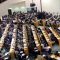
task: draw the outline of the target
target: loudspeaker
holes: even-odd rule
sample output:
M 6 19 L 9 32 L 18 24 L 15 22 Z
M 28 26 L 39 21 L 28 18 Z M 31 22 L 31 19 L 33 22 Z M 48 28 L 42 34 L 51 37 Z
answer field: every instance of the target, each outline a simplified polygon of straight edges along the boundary
M 8 9 L 8 15 L 12 15 L 12 10 L 10 9 Z
M 30 7 L 34 7 L 35 5 L 35 3 L 30 3 Z

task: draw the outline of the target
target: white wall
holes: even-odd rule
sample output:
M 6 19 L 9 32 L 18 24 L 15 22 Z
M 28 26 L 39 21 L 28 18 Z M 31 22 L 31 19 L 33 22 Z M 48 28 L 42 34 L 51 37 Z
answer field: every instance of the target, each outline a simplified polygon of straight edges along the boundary
M 60 15 L 60 0 L 41 0 L 42 1 L 42 5 L 43 11 L 51 12 L 54 13 L 52 12 L 59 13 Z M 35 3 L 38 9 L 39 11 L 40 9 L 40 0 L 32 0 L 35 2 Z M 26 4 L 27 2 L 26 6 L 29 7 L 29 4 L 33 1 L 31 0 L 25 0 L 27 1 Z
M 40 0 L 33 0 L 33 1 L 36 5 L 39 11 L 40 9 Z M 30 7 L 30 3 L 32 3 L 32 0 L 26 0 L 26 7 Z
M 51 12 L 54 13 L 52 12 L 58 13 L 56 12 L 60 13 L 60 0 L 42 0 L 42 3 L 43 11 Z M 0 16 L 1 16 L 7 13 L 8 7 L 9 9 L 12 5 L 13 7 L 13 4 L 20 3 L 18 2 L 26 1 L 26 7 L 30 7 L 30 2 L 31 4 L 32 0 L 7 0 L 7 1 L 1 4 L 0 5 Z M 40 0 L 33 0 L 35 3 L 38 9 L 39 11 L 40 9 Z
M 19 2 L 26 1 L 24 0 L 7 0 L 7 1 L 2 3 L 1 5 L 0 3 L 0 17 L 8 13 L 8 8 L 12 7 L 10 6 Z
M 46 1 L 42 0 L 43 8 L 43 10 L 50 12 L 51 12 L 54 13 L 52 12 L 59 13 L 60 15 L 60 0 L 44 0 Z
M 21 11 L 22 12 L 26 12 L 26 6 L 25 1 L 21 1 L 23 2 L 20 2 L 10 5 L 10 8 L 12 9 L 12 13 L 14 10 L 16 12 Z

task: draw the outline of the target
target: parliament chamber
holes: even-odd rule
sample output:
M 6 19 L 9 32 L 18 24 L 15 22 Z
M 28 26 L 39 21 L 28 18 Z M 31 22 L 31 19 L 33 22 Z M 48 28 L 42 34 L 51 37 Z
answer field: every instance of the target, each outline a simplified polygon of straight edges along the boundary
M 0 7 L 1 8 L 0 11 L 0 60 L 60 60 L 60 17 L 59 13 L 53 14 L 55 13 L 43 11 L 42 8 L 43 7 L 40 2 L 40 6 L 41 5 L 39 9 L 41 8 L 41 11 L 38 10 L 38 7 L 35 6 L 38 5 L 37 1 L 36 2 L 37 4 L 33 3 L 33 1 L 33 0 L 32 1 L 32 3 L 28 4 L 30 3 L 27 4 L 26 2 L 27 6 L 29 4 L 30 6 L 31 7 L 27 9 L 27 11 L 26 13 L 25 10 L 26 10 L 23 6 L 22 8 L 17 8 L 17 7 L 19 4 L 19 7 L 24 5 L 24 1 L 21 3 L 17 0 L 19 2 L 17 3 L 16 3 L 17 5 L 15 5 L 15 2 L 16 1 L 5 0 L 1 0 L 0 3 L 3 8 Z M 13 6 L 11 7 L 15 7 L 16 6 L 15 11 L 12 10 L 15 8 L 11 9 L 10 7 Z M 7 10 L 8 14 L 2 14 L 7 11 L 4 9 L 7 9 Z M 8 5 L 5 7 L 3 5 L 2 4 Z M 7 2 L 3 3 L 5 2 L 3 1 L 9 1 Z M 10 2 L 11 4 L 11 6 L 9 6 Z M 8 9 L 6 8 L 9 7 L 10 9 Z M 45 6 L 48 7 L 48 6 L 49 5 Z M 22 10 L 20 11 L 19 9 L 20 9 Z M 14 1 L 14 5 L 13 3 Z M 41 3 L 41 0 L 40 1 Z M 22 12 L 23 11 L 25 12 Z
M 56 19 L 53 15 L 53 19 L 51 14 L 49 17 L 49 13 L 48 15 L 46 14 L 45 13 L 45 17 L 41 19 L 38 19 L 38 15 L 32 13 L 28 13 L 27 15 L 27 13 L 23 13 L 19 12 L 19 14 L 14 12 L 15 13 L 9 16 L 9 15 L 2 16 L 2 19 L 0 19 L 0 60 L 59 60 L 60 58 L 60 19 L 59 21 L 60 17 L 56 16 Z

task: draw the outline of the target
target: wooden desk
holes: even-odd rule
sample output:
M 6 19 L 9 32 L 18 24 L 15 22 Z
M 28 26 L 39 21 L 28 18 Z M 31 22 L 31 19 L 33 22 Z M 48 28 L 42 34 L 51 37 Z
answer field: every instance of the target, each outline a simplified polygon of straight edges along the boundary
M 42 26 L 40 26 L 40 28 L 47 42 L 50 47 L 52 47 L 52 43 L 53 43 L 48 35 L 48 34 L 44 27 Z
M 36 27 L 39 26 L 40 21 L 36 20 L 34 21 L 33 22 Z
M 42 56 L 40 55 L 39 54 L 35 60 L 47 60 Z
M 34 38 L 34 39 L 36 46 L 41 53 L 41 45 L 40 45 L 37 33 L 35 27 L 32 25 L 31 27 Z
M 57 56 L 53 54 L 51 55 L 50 56 L 50 57 L 55 59 L 58 60 L 60 59 L 60 56 Z
M 60 45 L 60 36 L 59 35 L 54 28 L 51 27 L 49 28 L 54 35 L 57 39 L 59 43 L 59 47 Z
M 0 49 L 1 49 L 4 43 L 4 40 L 8 33 L 8 30 L 10 26 L 10 24 L 6 24 L 8 25 L 6 26 L 1 38 L 0 43 Z
M 14 60 L 15 56 L 14 54 L 15 52 L 16 40 L 16 35 L 17 29 L 17 25 L 14 25 L 13 35 L 12 38 L 10 50 L 9 52 L 11 57 L 11 60 Z
M 23 38 L 24 50 L 25 54 L 28 55 L 29 54 L 28 45 L 28 39 L 27 32 L 26 25 L 23 25 Z

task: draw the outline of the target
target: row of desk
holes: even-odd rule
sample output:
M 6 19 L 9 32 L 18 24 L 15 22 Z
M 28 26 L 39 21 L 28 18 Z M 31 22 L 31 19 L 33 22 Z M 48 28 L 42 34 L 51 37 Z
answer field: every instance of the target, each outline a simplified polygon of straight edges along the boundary
M 43 26 L 40 26 L 40 28 L 47 42 L 50 47 L 52 47 L 52 44 L 55 43 L 51 41 L 50 37 L 49 37 L 47 32 Z
M 54 35 L 57 39 L 59 43 L 59 46 L 60 46 L 60 36 L 59 33 L 57 33 L 57 31 L 53 27 L 48 28 L 51 30 L 52 33 L 54 34 Z M 46 41 L 50 43 L 50 46 L 52 46 L 52 43 L 55 43 L 48 40 L 52 40 L 48 37 L 48 34 L 45 33 L 46 31 L 45 32 L 43 31 L 44 29 L 42 29 L 41 25 L 40 28 L 41 29 L 43 34 L 43 33 L 46 39 Z M 39 23 L 37 23 L 38 21 L 33 22 L 36 27 L 39 26 Z M 43 25 L 45 27 L 46 21 L 44 19 L 42 20 Z M 47 36 L 47 37 L 46 36 Z M 49 38 L 49 39 L 48 39 Z M 51 42 L 51 43 L 50 42 Z
M 59 35 L 54 28 L 51 27 L 49 28 L 54 35 L 57 39 L 59 43 L 59 47 L 60 45 L 60 36 Z
M 47 42 L 50 47 L 52 47 L 52 44 L 55 42 L 51 41 L 50 37 L 49 37 L 47 32 L 44 27 L 45 27 L 45 24 L 43 28 L 43 26 L 39 26 Z M 50 30 L 57 39 L 59 43 L 59 47 L 60 45 L 60 36 L 58 32 L 57 34 L 57 31 L 52 27 L 49 28 Z M 50 56 L 50 57 L 56 59 L 56 60 L 60 60 L 60 56 L 57 56 L 53 54 L 51 55 Z M 36 60 L 39 60 L 41 59 L 38 59 L 38 56 Z M 43 22 L 43 24 L 44 24 L 44 23 Z M 60 54 L 60 53 L 59 52 L 59 54 Z M 44 59 L 44 58 L 43 57 L 43 59 Z
M 12 39 L 10 49 L 9 54 L 10 52 L 11 60 L 13 60 L 15 57 L 14 56 L 16 44 L 16 37 L 17 29 L 17 25 L 14 25 L 14 27 Z
M 28 39 L 27 32 L 26 25 L 23 25 L 23 41 L 24 51 L 27 56 L 29 54 L 28 45 Z
M 14 56 L 16 43 L 16 37 L 17 27 L 19 26 L 15 25 L 14 26 L 14 27 L 12 39 L 10 48 L 9 53 L 11 54 L 11 58 L 12 58 L 11 60 L 14 59 L 13 58 Z M 28 38 L 27 34 L 28 36 L 27 32 L 26 25 L 23 25 L 23 39 L 24 51 L 27 56 L 29 54 L 28 43 Z M 31 25 L 31 28 L 33 35 L 36 46 L 41 53 L 41 45 L 40 45 L 38 36 L 34 25 Z M 39 26 L 46 40 L 50 47 L 52 47 L 52 44 L 55 43 L 51 41 L 50 37 L 49 37 L 47 32 L 43 26 Z M 7 24 L 7 25 L 3 34 L 0 41 L 0 47 L 1 49 L 4 43 L 4 40 L 7 35 L 10 24 Z M 58 40 L 59 41 L 60 43 L 59 38 L 60 40 L 60 37 L 56 31 L 55 32 L 55 28 L 54 30 L 51 26 L 51 28 L 49 28 L 54 35 Z M 59 44 L 59 46 L 60 46 L 60 45 Z
M 4 42 L 4 40 L 8 33 L 8 30 L 10 26 L 10 24 L 7 24 L 4 31 L 0 40 L 0 51 L 2 49 Z
M 39 40 L 35 27 L 32 25 L 31 27 L 34 39 L 36 46 L 41 53 L 41 46 L 39 42 Z

